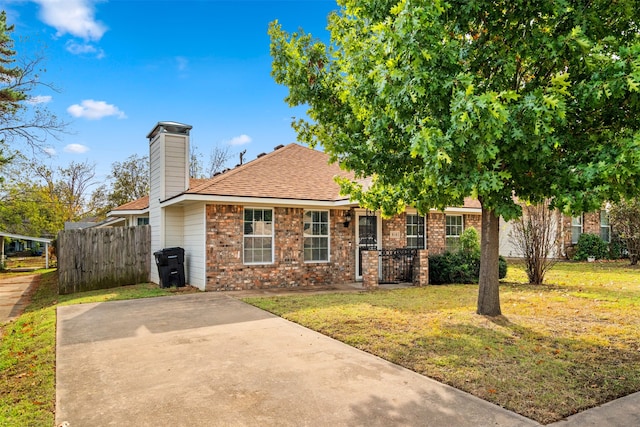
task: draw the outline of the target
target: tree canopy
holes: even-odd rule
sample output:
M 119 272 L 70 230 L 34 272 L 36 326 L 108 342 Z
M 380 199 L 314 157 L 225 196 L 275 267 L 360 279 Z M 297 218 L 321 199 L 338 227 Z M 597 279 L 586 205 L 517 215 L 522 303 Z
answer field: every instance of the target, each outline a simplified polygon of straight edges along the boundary
M 640 88 L 640 14 L 635 1 L 491 1 L 339 0 L 340 10 L 329 16 L 330 44 L 326 44 L 301 31 L 287 34 L 276 21 L 269 28 L 274 80 L 290 88 L 286 100 L 291 106 L 307 105 L 310 120 L 300 119 L 293 124 L 303 142 L 322 145 L 331 158 L 360 177 L 373 177 L 370 189 L 342 180 L 343 191 L 369 208 L 381 210 L 386 216 L 402 211 L 408 204 L 425 213 L 432 208 L 461 205 L 465 197 L 478 197 L 483 207 L 482 256 L 478 313 L 493 315 L 500 314 L 498 291 L 498 218 L 517 219 L 522 212 L 514 197 L 534 204 L 549 198 L 551 206 L 575 213 L 596 209 L 605 201 L 635 194 L 640 186 L 639 92 Z

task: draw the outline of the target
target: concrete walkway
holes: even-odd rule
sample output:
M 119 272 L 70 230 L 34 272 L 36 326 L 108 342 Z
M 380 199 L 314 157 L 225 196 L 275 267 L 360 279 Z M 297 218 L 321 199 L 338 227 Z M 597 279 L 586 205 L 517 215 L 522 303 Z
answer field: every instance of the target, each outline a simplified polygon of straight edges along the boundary
M 34 289 L 39 281 L 40 275 L 24 275 L 5 277 L 0 274 L 0 324 L 17 318 L 24 310 L 29 301 L 29 292 Z

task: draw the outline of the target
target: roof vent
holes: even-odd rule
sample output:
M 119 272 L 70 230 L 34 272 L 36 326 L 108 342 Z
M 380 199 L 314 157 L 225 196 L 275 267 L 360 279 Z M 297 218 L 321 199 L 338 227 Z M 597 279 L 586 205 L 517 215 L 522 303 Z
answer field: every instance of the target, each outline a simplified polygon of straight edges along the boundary
M 258 154 L 257 157 L 258 158 L 260 158 L 266 155 L 267 154 L 263 152 L 263 153 Z
M 284 147 L 284 145 L 283 144 L 279 144 L 281 145 L 276 145 L 278 146 L 274 147 L 274 151 L 278 150 Z

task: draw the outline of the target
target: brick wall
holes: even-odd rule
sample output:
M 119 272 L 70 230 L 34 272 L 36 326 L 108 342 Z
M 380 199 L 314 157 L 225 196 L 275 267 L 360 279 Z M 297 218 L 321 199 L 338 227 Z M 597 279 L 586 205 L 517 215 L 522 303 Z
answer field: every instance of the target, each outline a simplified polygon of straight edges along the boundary
M 586 233 L 600 235 L 600 211 L 592 212 L 583 214 L 583 225 L 582 234 Z M 573 245 L 572 240 L 571 226 L 572 222 L 572 217 L 567 215 L 561 215 L 562 227 L 563 225 L 561 239 L 563 240 L 567 255 L 571 258 L 575 251 L 571 249 Z
M 445 243 L 446 232 L 445 227 L 446 223 L 445 218 L 445 214 L 441 213 L 430 213 L 428 217 L 428 238 L 427 236 L 428 249 L 430 254 L 438 254 L 445 251 Z M 463 223 L 464 229 L 472 226 L 477 230 L 479 235 L 481 234 L 481 230 L 482 218 L 481 214 L 463 214 Z
M 387 249 L 403 248 L 406 247 L 406 214 L 403 213 L 390 219 L 386 219 L 382 221 L 382 235 L 381 240 L 382 244 L 382 248 Z
M 318 285 L 325 285 L 352 281 L 354 277 L 354 250 L 351 244 L 354 234 L 353 221 L 348 228 L 343 226 L 344 220 L 343 212 L 339 210 L 330 210 L 330 262 L 316 263 L 303 262 L 303 220 L 304 208 L 273 208 L 274 230 L 274 263 L 261 265 L 244 265 L 243 260 L 243 207 L 234 205 L 208 205 L 206 211 L 206 255 L 206 290 L 230 290 Z

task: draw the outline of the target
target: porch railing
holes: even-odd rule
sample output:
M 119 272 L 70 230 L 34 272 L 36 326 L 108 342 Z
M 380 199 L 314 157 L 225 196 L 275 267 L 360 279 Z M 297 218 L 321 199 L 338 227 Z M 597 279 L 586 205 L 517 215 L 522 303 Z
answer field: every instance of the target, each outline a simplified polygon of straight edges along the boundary
M 379 250 L 379 258 L 381 271 L 381 275 L 379 283 L 413 283 L 414 261 L 417 257 L 417 249 L 401 248 L 396 249 L 387 249 Z

